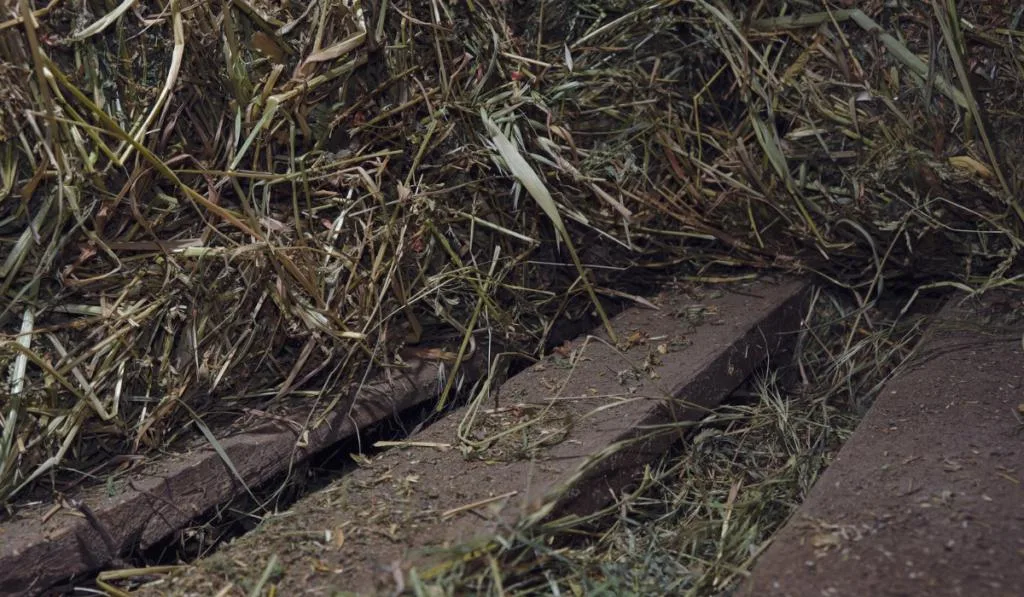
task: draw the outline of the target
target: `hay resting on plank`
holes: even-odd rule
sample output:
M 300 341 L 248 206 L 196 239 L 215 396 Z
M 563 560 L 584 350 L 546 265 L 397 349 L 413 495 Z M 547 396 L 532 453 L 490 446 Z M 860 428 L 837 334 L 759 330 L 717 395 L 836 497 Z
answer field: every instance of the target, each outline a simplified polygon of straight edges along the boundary
M 716 4 L 698 1 L 625 2 L 384 0 L 360 2 L 186 4 L 175 0 L 162 3 L 19 2 L 2 17 L 0 217 L 0 350 L 4 386 L 0 408 L 0 502 L 58 491 L 83 477 L 108 474 L 114 454 L 147 454 L 232 421 L 240 409 L 306 403 L 312 425 L 405 342 L 460 348 L 473 330 L 484 330 L 515 348 L 535 352 L 553 319 L 591 310 L 594 297 L 641 289 L 653 270 L 715 281 L 762 270 L 809 271 L 846 290 L 860 307 L 922 285 L 950 284 L 971 290 L 1018 282 L 1021 217 L 1018 202 L 1021 80 L 1012 60 L 1019 38 L 1011 9 L 980 2 L 958 3 L 955 16 L 940 2 L 901 12 L 874 6 L 828 13 L 813 3 Z

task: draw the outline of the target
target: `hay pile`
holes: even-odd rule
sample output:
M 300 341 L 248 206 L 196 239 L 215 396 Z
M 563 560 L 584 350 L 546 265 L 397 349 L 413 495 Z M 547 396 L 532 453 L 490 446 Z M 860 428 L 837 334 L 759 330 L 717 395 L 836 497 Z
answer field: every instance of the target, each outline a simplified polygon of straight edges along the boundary
M 642 291 L 652 272 L 714 282 L 770 270 L 810 271 L 849 293 L 857 308 L 926 285 L 980 289 L 1019 282 L 1022 212 L 1016 194 L 1024 180 L 1017 146 L 1022 135 L 1019 15 L 997 2 L 931 2 L 900 9 L 865 1 L 858 10 L 814 2 L 747 2 L 572 0 L 360 0 L 102 3 L 9 1 L 0 26 L 0 455 L 0 503 L 60 490 L 88 475 L 102 475 L 129 455 L 147 454 L 233 420 L 242 409 L 302 405 L 322 413 L 408 342 L 457 349 L 483 329 L 517 350 L 536 352 L 554 321 Z

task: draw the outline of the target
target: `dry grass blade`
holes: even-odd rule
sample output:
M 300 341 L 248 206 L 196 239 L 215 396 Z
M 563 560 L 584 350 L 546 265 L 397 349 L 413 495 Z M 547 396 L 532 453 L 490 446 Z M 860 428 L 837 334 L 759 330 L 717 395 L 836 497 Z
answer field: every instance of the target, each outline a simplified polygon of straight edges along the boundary
M 956 40 L 963 37 L 954 31 L 954 27 L 958 20 L 955 5 L 950 3 L 944 8 L 938 0 L 932 0 L 935 14 L 955 68 L 962 85 L 967 106 L 978 128 L 978 132 L 995 171 L 997 177 L 1004 190 L 1008 202 L 1015 210 L 1017 216 L 1024 222 L 1024 212 L 1019 201 L 1012 197 L 1015 193 L 1003 172 L 1001 161 L 994 148 L 987 123 L 988 119 L 983 117 L 980 107 L 971 86 L 967 68 L 963 60 L 962 50 Z
M 8 409 L 4 421 L 3 433 L 0 437 L 0 495 L 7 495 L 8 491 L 4 489 L 3 481 L 12 477 L 12 472 L 15 468 L 16 455 L 14 440 L 26 384 L 25 380 L 28 362 L 28 353 L 31 349 L 34 324 L 34 312 L 30 309 L 26 309 L 22 319 L 20 332 L 15 341 L 23 350 L 15 358 L 9 373 L 7 384 L 9 395 Z
M 210 429 L 196 414 L 189 409 L 194 423 L 234 477 L 251 497 L 256 500 L 255 496 L 243 477 L 236 468 L 232 460 L 225 450 L 223 446 Z
M 581 262 L 572 240 L 561 218 L 558 208 L 544 183 L 517 150 L 486 113 L 482 111 L 481 118 L 491 136 L 491 140 L 507 167 L 526 189 L 551 221 L 566 247 L 577 269 L 582 282 L 610 337 L 617 342 L 617 336 L 587 276 L 587 272 Z
M 101 33 L 122 16 L 136 3 L 136 0 L 122 0 L 122 2 L 113 10 L 106 14 L 78 33 L 72 39 L 75 41 L 81 41 L 97 34 Z M 177 12 L 177 8 L 174 6 L 175 2 L 172 2 L 172 11 Z
M 143 121 L 134 128 L 130 134 L 134 140 L 136 145 L 142 143 L 144 134 L 156 119 L 159 114 L 164 108 L 178 79 L 185 49 L 185 35 L 179 0 L 171 0 L 170 5 L 174 43 L 170 66 L 165 83 L 156 101 Z M 132 147 L 128 147 L 119 157 L 120 163 L 126 163 L 131 155 Z M 125 0 L 121 6 L 127 6 L 132 0 Z
M 276 556 L 271 558 L 271 559 L 266 566 L 259 580 L 249 593 L 250 597 L 257 597 L 262 594 L 263 588 L 271 578 L 272 575 L 276 573 L 276 569 L 278 565 Z

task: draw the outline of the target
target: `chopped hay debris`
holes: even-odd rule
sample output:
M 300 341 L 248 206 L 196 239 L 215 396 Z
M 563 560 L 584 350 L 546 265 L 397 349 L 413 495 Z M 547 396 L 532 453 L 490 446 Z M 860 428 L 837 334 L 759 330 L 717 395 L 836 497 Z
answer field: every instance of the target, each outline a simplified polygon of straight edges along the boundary
M 1000 2 L 792 2 L 564 0 L 373 0 L 98 3 L 83 1 L 8 3 L 0 27 L 0 501 L 8 507 L 108 472 L 117 455 L 152 454 L 232 423 L 243 408 L 307 405 L 313 414 L 334 408 L 406 343 L 461 352 L 474 334 L 491 333 L 515 351 L 539 352 L 555 319 L 583 317 L 605 302 L 642 294 L 658 275 L 715 282 L 765 271 L 809 272 L 845 294 L 856 312 L 845 331 L 879 332 L 870 309 L 950 289 L 972 293 L 1020 284 L 1022 138 L 1021 10 Z M 854 371 L 875 357 L 863 351 L 848 354 Z

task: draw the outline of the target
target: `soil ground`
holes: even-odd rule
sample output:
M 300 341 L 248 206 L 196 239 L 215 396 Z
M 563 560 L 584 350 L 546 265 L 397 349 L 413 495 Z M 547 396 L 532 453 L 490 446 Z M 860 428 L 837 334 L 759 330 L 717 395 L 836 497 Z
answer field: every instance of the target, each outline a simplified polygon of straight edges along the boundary
M 1020 294 L 999 296 L 963 307 L 951 306 L 943 310 L 918 349 L 916 363 L 888 384 L 857 430 L 758 563 L 740 595 L 811 596 L 1024 596 L 1024 363 L 1022 305 Z

